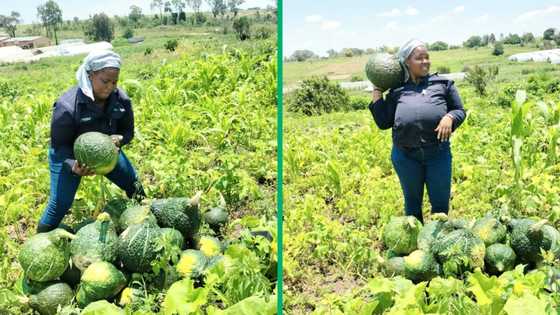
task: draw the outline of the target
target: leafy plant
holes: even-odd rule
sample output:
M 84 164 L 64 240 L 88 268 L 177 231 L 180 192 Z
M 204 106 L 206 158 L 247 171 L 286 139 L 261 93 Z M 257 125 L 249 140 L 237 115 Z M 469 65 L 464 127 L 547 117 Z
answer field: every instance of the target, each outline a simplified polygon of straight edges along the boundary
M 289 99 L 288 110 L 296 112 L 300 112 L 306 115 L 316 115 L 337 111 L 346 110 L 349 106 L 350 99 L 346 92 L 340 88 L 338 84 L 330 82 L 327 77 L 315 77 L 304 80 L 300 86 Z
M 478 94 L 482 96 L 486 95 L 486 89 L 489 82 L 495 79 L 498 74 L 499 70 L 498 66 L 491 66 L 486 69 L 476 65 L 471 68 L 467 70 L 467 73 L 465 77 L 465 80 L 472 85 L 478 93 Z
M 164 48 L 171 52 L 175 51 L 178 46 L 178 41 L 175 39 L 171 39 L 165 42 Z

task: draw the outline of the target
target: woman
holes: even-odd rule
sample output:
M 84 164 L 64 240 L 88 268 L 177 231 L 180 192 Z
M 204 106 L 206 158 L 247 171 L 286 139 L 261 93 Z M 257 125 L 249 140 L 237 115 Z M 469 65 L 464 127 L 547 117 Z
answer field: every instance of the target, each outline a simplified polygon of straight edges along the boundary
M 116 146 L 120 148 L 131 141 L 134 135 L 134 122 L 131 101 L 123 91 L 117 87 L 121 62 L 120 55 L 108 50 L 92 52 L 86 57 L 76 73 L 78 85 L 70 89 L 55 102 L 51 125 L 51 138 L 49 152 L 50 182 L 50 195 L 48 204 L 40 220 L 37 232 L 47 232 L 57 227 L 71 206 L 82 177 L 94 175 L 87 165 L 82 165 L 73 157 L 73 145 L 76 138 L 83 133 L 93 131 L 101 132 L 111 136 Z M 119 187 L 124 190 L 129 198 L 141 198 L 145 195 L 134 168 L 122 150 L 119 150 L 118 162 L 114 170 L 105 176 Z
M 429 74 L 430 64 L 429 55 L 425 44 L 417 40 L 409 40 L 397 53 L 404 70 L 404 85 L 390 90 L 383 100 L 383 91 L 374 86 L 372 103 L 368 106 L 379 129 L 392 129 L 393 146 L 391 156 L 392 162 L 401 184 L 405 202 L 405 213 L 416 217 L 422 222 L 422 204 L 425 184 L 426 186 L 433 213 L 439 212 L 448 213 L 451 185 L 451 165 L 452 159 L 449 140 L 452 133 L 459 127 L 466 117 L 462 102 L 453 81 L 434 74 Z

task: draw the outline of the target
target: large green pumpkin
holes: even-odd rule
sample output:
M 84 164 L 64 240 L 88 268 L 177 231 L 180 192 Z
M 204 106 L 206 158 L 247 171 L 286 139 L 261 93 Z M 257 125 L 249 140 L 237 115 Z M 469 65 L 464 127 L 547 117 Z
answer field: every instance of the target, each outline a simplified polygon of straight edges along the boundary
M 396 56 L 386 53 L 376 53 L 370 57 L 365 67 L 365 71 L 368 78 L 375 86 L 382 89 L 382 90 L 399 87 L 403 84 L 404 74 L 401 64 Z
M 18 259 L 27 277 L 31 280 L 43 282 L 54 280 L 61 276 L 68 267 L 70 256 L 69 244 L 68 240 L 76 237 L 65 230 L 59 228 L 49 232 L 37 234 L 29 238 L 22 246 Z
M 110 136 L 99 132 L 86 132 L 78 137 L 74 143 L 74 156 L 80 164 L 85 165 L 99 175 L 104 175 L 109 173 L 113 170 L 117 163 L 119 153 Z

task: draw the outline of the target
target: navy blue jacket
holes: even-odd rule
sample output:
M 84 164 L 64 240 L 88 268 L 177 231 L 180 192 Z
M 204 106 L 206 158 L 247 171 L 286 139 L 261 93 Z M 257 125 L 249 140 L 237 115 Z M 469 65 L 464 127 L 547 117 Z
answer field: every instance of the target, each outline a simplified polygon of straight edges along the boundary
M 73 145 L 76 138 L 83 133 L 92 131 L 96 131 L 109 135 L 118 134 L 123 136 L 121 146 L 129 143 L 132 139 L 134 135 L 134 120 L 132 107 L 130 98 L 119 88 L 110 94 L 104 110 L 94 103 L 89 97 L 85 96 L 79 87 L 75 86 L 62 95 L 54 104 L 53 113 L 51 123 L 51 138 L 50 145 L 54 149 L 64 153 L 67 157 L 65 161 L 66 165 L 71 168 L 74 162 L 73 149 Z
M 419 147 L 438 143 L 436 128 L 443 117 L 448 114 L 453 117 L 452 131 L 456 130 L 464 120 L 466 116 L 462 102 L 453 81 L 437 75 L 429 75 L 421 79 L 417 86 L 410 80 L 400 87 L 390 90 L 385 99 L 381 98 L 374 103 L 370 103 L 369 108 L 377 125 L 381 129 L 387 129 L 392 128 L 393 143 L 400 147 Z

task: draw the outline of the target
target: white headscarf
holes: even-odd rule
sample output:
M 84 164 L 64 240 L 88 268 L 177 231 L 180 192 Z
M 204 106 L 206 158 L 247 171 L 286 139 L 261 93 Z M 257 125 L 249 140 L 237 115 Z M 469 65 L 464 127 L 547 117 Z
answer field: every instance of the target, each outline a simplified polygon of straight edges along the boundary
M 121 65 L 121 59 L 119 55 L 114 52 L 110 50 L 99 50 L 90 52 L 83 62 L 79 68 L 76 73 L 76 77 L 78 81 L 78 84 L 83 93 L 94 101 L 93 88 L 90 80 L 87 72 L 93 71 L 97 71 L 106 68 L 116 68 L 120 69 Z
M 407 41 L 399 50 L 397 54 L 399 60 L 405 71 L 404 72 L 405 77 L 403 82 L 407 82 L 409 80 L 410 76 L 409 70 L 407 64 L 406 66 L 405 60 L 408 58 L 415 48 L 422 46 L 427 47 L 425 43 L 419 40 L 415 39 L 410 39 L 412 40 Z

